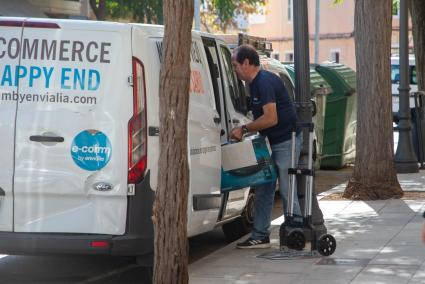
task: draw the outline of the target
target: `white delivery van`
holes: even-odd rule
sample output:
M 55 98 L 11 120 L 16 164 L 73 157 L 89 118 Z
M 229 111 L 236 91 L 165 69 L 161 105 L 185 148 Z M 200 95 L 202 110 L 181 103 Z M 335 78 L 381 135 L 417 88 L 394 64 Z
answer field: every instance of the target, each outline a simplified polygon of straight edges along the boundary
M 60 253 L 79 253 L 125 255 L 146 255 L 153 252 L 152 206 L 157 185 L 159 146 L 159 77 L 162 52 L 163 27 L 150 25 L 47 19 L 15 18 L 0 18 L 0 139 L 2 146 L 0 150 L 0 196 L 0 253 L 15 254 Z M 245 95 L 231 67 L 230 52 L 223 41 L 212 35 L 193 32 L 191 48 L 191 77 L 188 128 L 190 179 L 188 210 L 188 235 L 192 236 L 209 231 L 222 223 L 226 234 L 233 237 L 242 234 L 252 219 L 251 196 L 248 188 L 222 194 L 220 190 L 221 172 L 221 144 L 228 142 L 228 133 L 232 127 L 248 123 Z
M 393 113 L 397 113 L 399 109 L 399 90 L 398 90 L 400 82 L 400 71 L 399 56 L 391 56 L 391 72 L 392 94 L 392 109 Z M 416 72 L 415 59 L 414 55 L 409 55 L 409 77 L 410 91 L 409 102 L 410 108 L 414 108 L 415 104 L 414 103 L 414 97 L 412 94 L 413 92 L 417 92 L 417 81 Z

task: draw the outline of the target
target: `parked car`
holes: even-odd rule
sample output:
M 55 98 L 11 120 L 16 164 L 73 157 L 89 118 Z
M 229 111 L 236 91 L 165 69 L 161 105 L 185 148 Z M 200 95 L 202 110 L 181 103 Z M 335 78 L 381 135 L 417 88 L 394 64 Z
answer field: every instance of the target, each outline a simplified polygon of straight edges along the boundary
M 397 113 L 399 109 L 399 92 L 398 88 L 400 83 L 400 73 L 399 56 L 391 56 L 391 72 L 392 94 L 392 109 L 393 113 Z M 409 55 L 409 75 L 410 93 L 417 91 L 417 81 L 416 72 L 415 59 L 414 55 Z M 410 95 L 409 103 L 411 108 L 415 107 L 414 106 L 414 99 L 413 95 Z

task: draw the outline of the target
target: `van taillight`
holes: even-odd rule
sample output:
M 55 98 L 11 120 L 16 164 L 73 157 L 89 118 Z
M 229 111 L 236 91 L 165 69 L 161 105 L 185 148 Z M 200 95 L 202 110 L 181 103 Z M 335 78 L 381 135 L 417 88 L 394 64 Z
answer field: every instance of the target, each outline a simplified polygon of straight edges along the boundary
M 137 59 L 133 57 L 133 115 L 128 124 L 128 183 L 138 183 L 143 179 L 147 164 L 147 128 L 146 105 L 145 77 L 143 64 Z

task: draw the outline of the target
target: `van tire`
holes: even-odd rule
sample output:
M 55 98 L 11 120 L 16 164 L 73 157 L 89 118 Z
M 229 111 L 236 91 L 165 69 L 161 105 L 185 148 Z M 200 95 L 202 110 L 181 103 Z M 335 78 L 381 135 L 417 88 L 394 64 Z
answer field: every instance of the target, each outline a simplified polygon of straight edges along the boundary
M 250 191 L 248 198 L 247 203 L 243 211 L 242 215 L 238 218 L 230 222 L 222 225 L 222 230 L 227 240 L 234 241 L 240 238 L 250 232 L 252 228 L 254 219 L 254 211 L 255 195 L 253 191 Z

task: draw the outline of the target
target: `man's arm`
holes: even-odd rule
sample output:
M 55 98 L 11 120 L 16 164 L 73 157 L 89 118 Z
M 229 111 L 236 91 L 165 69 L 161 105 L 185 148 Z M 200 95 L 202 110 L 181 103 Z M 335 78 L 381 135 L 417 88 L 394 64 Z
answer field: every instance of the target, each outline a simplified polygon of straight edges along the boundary
M 267 103 L 262 107 L 263 111 L 263 115 L 249 124 L 245 125 L 248 131 L 251 132 L 255 132 L 259 131 L 275 126 L 278 122 L 278 118 L 277 114 L 276 103 Z M 241 140 L 243 133 L 242 127 L 237 127 L 231 130 L 231 138 L 235 138 L 236 139 Z

